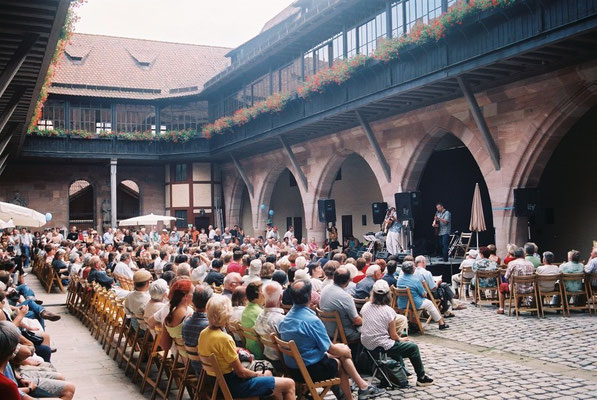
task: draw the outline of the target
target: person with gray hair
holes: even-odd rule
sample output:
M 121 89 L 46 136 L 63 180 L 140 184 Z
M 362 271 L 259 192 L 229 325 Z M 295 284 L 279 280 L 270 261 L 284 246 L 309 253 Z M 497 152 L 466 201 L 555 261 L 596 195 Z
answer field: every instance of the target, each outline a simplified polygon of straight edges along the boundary
M 190 278 L 191 272 L 191 268 L 189 264 L 185 262 L 179 264 L 176 271 L 176 275 L 180 277 L 181 276 L 185 276 Z
M 168 284 L 165 280 L 160 278 L 150 284 L 149 289 L 150 300 L 146 304 L 143 316 L 144 321 L 148 326 L 153 337 L 155 337 L 155 331 L 152 325 L 149 324 L 150 318 L 165 305 L 164 300 L 168 293 Z
M 250 262 L 249 271 L 249 275 L 244 276 L 243 278 L 243 282 L 244 286 L 248 286 L 250 283 L 255 282 L 261 281 L 261 278 L 260 273 L 261 275 L 262 261 L 259 259 L 255 259 Z
M 538 267 L 535 271 L 537 275 L 543 275 L 541 276 L 550 275 L 559 275 L 559 269 L 557 265 L 553 265 L 554 258 L 554 254 L 549 251 L 545 251 L 542 256 L 543 258 L 543 264 Z M 543 281 L 539 282 L 539 286 L 543 292 L 547 292 L 555 290 L 555 280 L 553 281 Z
M 281 307 L 282 287 L 277 281 L 270 281 L 262 286 L 262 292 L 265 298 L 264 308 L 258 316 L 255 322 L 254 329 L 262 338 L 270 339 L 271 333 L 278 333 L 278 326 L 284 318 L 284 311 Z M 279 360 L 278 352 L 269 347 L 264 346 L 264 357 L 271 362 L 275 370 L 282 370 L 283 366 Z
M 242 285 L 242 277 L 240 273 L 236 272 L 229 272 L 225 277 L 223 282 L 224 288 L 222 294 L 223 295 L 231 299 L 235 288 Z
M 449 327 L 445 322 L 443 318 L 433 302 L 425 298 L 426 294 L 420 276 L 414 274 L 415 270 L 415 264 L 411 261 L 404 261 L 402 267 L 403 274 L 397 279 L 397 288 L 409 288 L 417 310 L 421 309 L 427 311 L 434 321 L 439 323 L 439 329 L 443 330 Z M 405 309 L 407 305 L 408 300 L 405 296 L 398 297 L 398 309 Z
M 14 358 L 19 349 L 20 331 L 14 324 L 8 321 L 0 321 L 0 391 L 5 399 L 16 400 L 21 398 L 16 382 L 15 382 L 4 374 L 7 368 L 11 368 L 8 363 L 10 359 Z
M 374 284 L 378 280 L 383 277 L 380 266 L 376 264 L 371 264 L 366 271 L 366 277 L 357 283 L 354 293 L 354 298 L 361 299 L 365 299 L 369 297 Z
M 204 283 L 203 285 L 197 285 L 193 293 L 192 301 L 194 312 L 191 317 L 187 318 L 184 322 L 182 328 L 182 336 L 186 346 L 197 347 L 199 336 L 201 333 L 209 324 L 205 310 L 207 302 L 210 300 L 213 295 L 213 289 Z M 200 362 L 196 361 L 191 361 L 191 365 L 198 377 L 200 375 L 202 367 Z
M 81 254 L 77 251 L 72 251 L 69 256 L 69 268 L 68 266 L 69 275 L 78 275 L 82 267 L 82 262 L 81 264 L 80 256 Z

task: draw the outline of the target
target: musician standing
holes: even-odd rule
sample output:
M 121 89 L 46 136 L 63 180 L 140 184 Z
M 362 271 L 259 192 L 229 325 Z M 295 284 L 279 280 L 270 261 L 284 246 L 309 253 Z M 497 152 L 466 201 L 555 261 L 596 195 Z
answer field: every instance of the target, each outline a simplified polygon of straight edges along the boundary
M 443 203 L 439 202 L 436 205 L 436 213 L 433 222 L 432 226 L 435 228 L 439 228 L 438 234 L 441 245 L 442 254 L 444 262 L 448 262 L 448 253 L 450 241 L 451 225 L 451 213 L 444 207 Z
M 400 253 L 400 242 L 399 244 L 401 226 L 397 219 L 397 215 L 395 207 L 391 207 L 387 212 L 384 221 L 385 229 L 387 230 L 386 243 L 386 247 L 389 253 L 393 255 Z

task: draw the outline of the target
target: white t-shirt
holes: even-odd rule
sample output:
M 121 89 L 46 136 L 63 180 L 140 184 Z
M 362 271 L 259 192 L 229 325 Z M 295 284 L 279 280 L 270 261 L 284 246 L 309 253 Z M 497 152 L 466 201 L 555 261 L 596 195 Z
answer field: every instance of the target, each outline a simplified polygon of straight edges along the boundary
M 363 321 L 361 329 L 361 343 L 369 350 L 373 350 L 378 347 L 382 347 L 384 350 L 388 350 L 396 343 L 389 335 L 389 326 L 396 318 L 396 313 L 389 305 L 378 305 L 368 302 L 361 308 L 361 314 Z
M 118 275 L 122 275 L 127 277 L 131 279 L 133 278 L 133 272 L 130 266 L 123 262 L 118 262 L 115 267 L 113 273 Z

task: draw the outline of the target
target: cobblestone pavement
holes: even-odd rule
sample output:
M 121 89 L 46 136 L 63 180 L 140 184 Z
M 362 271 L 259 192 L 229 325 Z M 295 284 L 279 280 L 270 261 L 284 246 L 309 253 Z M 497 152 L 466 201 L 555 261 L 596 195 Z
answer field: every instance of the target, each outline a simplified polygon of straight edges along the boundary
M 485 307 L 481 310 L 469 305 L 466 310 L 456 311 L 456 317 L 448 320 L 451 328 L 440 332 L 435 323 L 428 324 L 425 335 L 412 335 L 410 339 L 419 345 L 427 374 L 434 379 L 434 386 L 416 387 L 413 376 L 410 388 L 390 391 L 379 399 L 532 399 L 597 399 L 597 317 L 584 314 L 574 314 L 569 318 L 553 314 L 540 321 L 536 316 L 522 315 L 518 318 L 495 314 L 495 308 Z M 79 321 L 68 313 L 64 306 L 49 306 L 50 310 L 61 314 L 64 318 L 58 323 L 49 323 L 48 329 L 58 350 L 53 356 L 53 362 L 77 387 L 76 399 L 145 399 L 150 395 L 141 396 L 138 389 L 106 354 Z M 28 279 L 40 298 L 51 304 L 64 303 L 65 294 L 46 295 L 34 278 Z M 413 372 L 412 366 L 406 361 L 408 369 Z M 325 400 L 335 399 L 330 393 Z

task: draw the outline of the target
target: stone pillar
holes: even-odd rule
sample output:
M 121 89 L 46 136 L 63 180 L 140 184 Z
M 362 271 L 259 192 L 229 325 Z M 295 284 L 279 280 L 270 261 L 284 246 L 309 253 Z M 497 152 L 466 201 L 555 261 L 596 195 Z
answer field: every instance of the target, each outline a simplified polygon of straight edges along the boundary
M 110 178 L 111 212 L 111 225 L 113 229 L 117 229 L 117 159 L 110 159 Z

